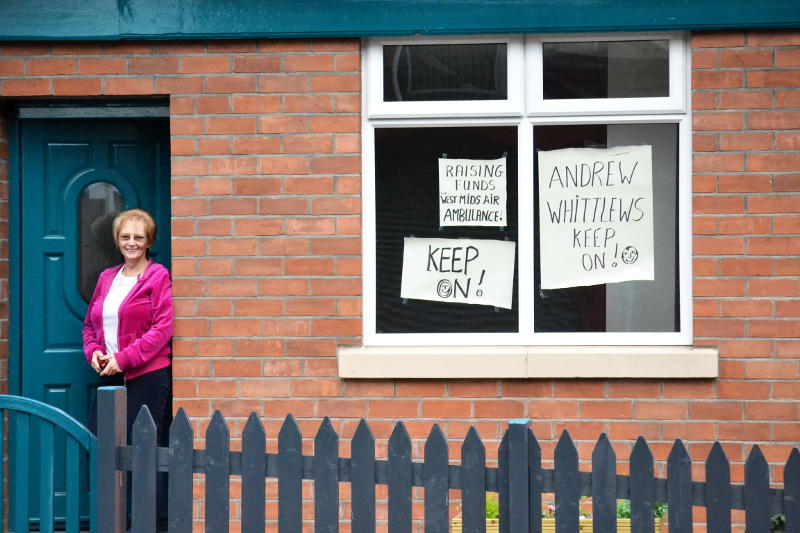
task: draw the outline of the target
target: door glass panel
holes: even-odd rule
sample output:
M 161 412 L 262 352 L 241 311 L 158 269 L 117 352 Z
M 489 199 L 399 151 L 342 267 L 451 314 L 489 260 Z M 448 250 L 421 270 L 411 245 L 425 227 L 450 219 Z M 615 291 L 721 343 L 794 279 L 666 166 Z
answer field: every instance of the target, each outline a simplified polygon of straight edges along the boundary
M 83 299 L 88 302 L 92 295 L 100 273 L 105 269 L 121 262 L 121 256 L 114 242 L 112 231 L 112 224 L 115 217 L 123 208 L 123 200 L 120 191 L 113 185 L 103 182 L 97 182 L 86 187 L 79 197 L 78 220 L 79 247 L 78 252 L 78 289 Z

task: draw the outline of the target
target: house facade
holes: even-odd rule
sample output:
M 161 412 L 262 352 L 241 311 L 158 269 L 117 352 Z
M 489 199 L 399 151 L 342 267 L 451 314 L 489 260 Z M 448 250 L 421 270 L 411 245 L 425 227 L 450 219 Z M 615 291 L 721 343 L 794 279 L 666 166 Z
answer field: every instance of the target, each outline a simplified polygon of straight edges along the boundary
M 600 433 L 606 432 L 622 458 L 641 434 L 662 462 L 676 437 L 684 440 L 693 459 L 704 460 L 715 440 L 723 443 L 735 481 L 742 481 L 745 454 L 758 443 L 780 480 L 782 464 L 800 437 L 800 17 L 792 3 L 738 10 L 638 5 L 626 11 L 602 1 L 597 12 L 577 6 L 427 6 L 426 12 L 389 2 L 331 8 L 279 1 L 271 15 L 245 3 L 226 14 L 186 1 L 173 10 L 144 3 L 125 6 L 98 1 L 65 13 L 34 14 L 23 6 L 0 7 L 0 122 L 2 366 L 5 389 L 85 413 L 93 380 L 77 355 L 86 286 L 100 261 L 103 217 L 126 206 L 146 205 L 162 223 L 155 252 L 172 270 L 175 319 L 173 370 L 174 408 L 184 408 L 201 436 L 214 410 L 223 411 L 236 438 L 251 411 L 260 415 L 273 449 L 281 421 L 291 412 L 309 438 L 328 415 L 342 438 L 351 437 L 360 418 L 366 418 L 382 443 L 401 418 L 418 444 L 436 422 L 455 443 L 474 425 L 487 443 L 498 442 L 509 419 L 527 417 L 548 459 L 562 430 L 569 430 L 586 462 Z

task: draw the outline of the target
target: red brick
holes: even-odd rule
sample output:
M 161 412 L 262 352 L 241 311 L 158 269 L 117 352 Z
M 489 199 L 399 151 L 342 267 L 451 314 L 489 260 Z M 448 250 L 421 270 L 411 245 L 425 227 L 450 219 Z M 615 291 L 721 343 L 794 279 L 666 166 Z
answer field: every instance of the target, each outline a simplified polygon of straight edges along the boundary
M 196 315 L 201 316 L 215 317 L 224 316 L 230 316 L 232 307 L 230 299 L 207 299 L 198 301 Z
M 204 55 L 200 56 L 181 57 L 180 68 L 180 73 L 226 73 L 231 71 L 231 61 L 229 57 L 225 56 L 219 56 Z
M 718 150 L 717 135 L 713 134 L 703 134 L 695 133 L 692 138 L 693 150 L 696 152 L 700 151 L 705 152 L 712 152 Z
M 102 81 L 98 78 L 88 78 L 58 79 L 53 79 L 53 96 L 98 96 L 102 94 Z
M 312 334 L 316 336 L 356 336 L 361 335 L 361 321 L 356 319 L 338 319 L 318 319 L 313 321 L 312 326 Z
M 753 258 L 725 258 L 720 260 L 719 264 L 720 274 L 724 276 L 766 276 L 771 274 L 772 268 L 772 263 L 771 259 Z
M 737 237 L 694 237 L 693 242 L 693 252 L 700 255 L 736 255 L 744 252 L 744 239 Z
M 775 275 L 800 275 L 800 260 L 796 259 L 788 258 L 785 259 L 781 258 L 777 258 L 774 260 L 775 268 Z
M 206 218 L 197 220 L 197 230 L 196 234 L 202 236 L 230 236 L 232 233 L 232 222 L 230 219 L 218 218 Z
M 634 407 L 634 418 L 639 419 L 670 420 L 681 420 L 687 417 L 688 406 L 686 402 L 676 401 L 636 401 Z
M 772 50 L 739 49 L 723 50 L 719 52 L 720 67 L 725 68 L 752 68 L 772 66 Z
M 770 233 L 770 221 L 769 217 L 763 217 L 748 216 L 744 217 L 725 217 L 720 219 L 719 226 L 719 233 L 729 235 L 742 235 L 765 234 Z
M 724 154 L 718 153 L 716 154 L 695 154 L 693 157 L 693 170 L 697 172 L 713 172 L 740 171 L 744 170 L 744 156 L 740 154 Z M 749 170 L 759 170 L 751 168 Z
M 772 345 L 771 341 L 757 340 L 744 340 L 739 339 L 735 340 L 721 340 L 719 343 L 720 357 L 766 357 L 771 355 L 772 351 Z
M 724 134 L 720 135 L 720 149 L 726 151 L 766 150 L 772 149 L 773 135 L 770 133 L 739 133 L 737 134 Z
M 62 75 L 76 74 L 76 60 L 72 58 L 67 58 L 59 57 L 57 58 L 31 58 L 26 61 L 26 71 L 27 75 L 32 76 Z
M 360 117 L 347 115 L 339 116 L 321 116 L 311 116 L 311 131 L 316 132 L 347 133 L 355 133 L 360 132 L 361 125 L 361 121 Z
M 361 153 L 361 138 L 357 135 L 338 135 L 335 137 L 336 141 L 335 153 Z M 356 190 L 355 193 L 360 192 L 360 190 Z
M 240 380 L 240 395 L 243 397 L 263 398 L 282 397 L 287 397 L 291 396 L 290 389 L 290 382 L 285 380 L 262 378 L 263 379 Z
M 274 117 L 261 117 L 259 120 L 259 132 L 264 133 L 295 133 L 308 131 L 308 119 L 305 117 L 299 117 L 291 116 L 287 117 L 278 116 Z
M 776 296 L 781 297 L 796 296 L 800 296 L 800 280 L 793 280 L 777 278 L 772 278 L 768 279 L 753 279 L 748 281 L 748 294 L 752 296 Z
M 695 69 L 700 69 L 717 68 L 719 64 L 718 56 L 720 56 L 716 50 L 692 50 L 692 67 Z
M 752 47 L 761 46 L 776 46 L 780 47 L 787 46 L 796 46 L 800 45 L 800 33 L 796 30 L 763 30 L 761 31 L 755 30 L 748 33 L 748 45 Z
M 256 76 L 212 76 L 207 78 L 206 83 L 206 92 L 211 93 L 229 94 L 234 93 L 247 93 L 256 91 Z
M 285 271 L 286 275 L 293 276 L 311 275 L 312 276 L 331 276 L 333 273 L 333 258 L 301 257 L 303 258 L 285 258 Z
M 633 405 L 632 401 L 609 401 L 584 401 L 580 402 L 581 417 L 591 419 L 631 419 L 633 411 Z
M 742 419 L 742 402 L 728 401 L 694 401 L 690 403 L 690 419 L 721 420 L 737 420 Z
M 792 150 L 796 151 L 800 150 L 800 134 L 793 132 L 780 132 L 776 134 L 776 139 L 775 146 L 777 150 Z
M 210 166 L 209 173 L 219 175 L 240 175 L 257 174 L 258 160 L 252 157 L 238 157 L 234 158 L 214 158 L 209 160 Z
M 724 91 L 720 93 L 720 108 L 725 109 L 747 109 L 768 108 L 772 108 L 772 96 L 771 91 L 765 90 L 759 91 L 742 90 L 738 91 Z
M 772 397 L 778 399 L 791 399 L 796 400 L 800 399 L 800 383 L 790 382 L 789 383 L 783 382 L 775 382 L 771 384 L 772 390 Z
M 311 159 L 311 172 L 317 174 L 359 174 L 361 165 L 359 156 L 333 156 L 331 157 L 316 157 Z
M 797 336 L 798 331 L 800 331 L 800 321 L 796 320 L 751 320 L 749 323 L 749 336 L 756 337 L 791 338 Z M 796 377 L 796 370 L 790 375 L 784 375 L 784 378 L 788 379 L 792 377 Z M 758 377 L 750 375 L 748 371 L 748 377 Z M 773 377 L 778 377 L 774 374 Z
M 329 194 L 333 192 L 333 178 L 327 177 L 287 177 L 285 180 L 285 190 L 287 194 Z
M 309 84 L 309 78 L 305 75 L 270 75 L 266 76 L 259 76 L 258 85 L 259 92 L 274 93 L 298 93 L 307 92 Z
M 276 56 L 238 56 L 233 58 L 234 62 L 233 71 L 239 73 L 260 73 L 279 72 L 281 65 L 281 58 Z
M 258 285 L 257 280 L 245 279 L 236 279 L 216 278 L 207 280 L 208 292 L 208 296 L 256 296 L 258 292 Z
M 775 302 L 776 312 L 776 317 L 800 317 L 800 301 L 796 300 L 786 301 L 779 301 L 781 300 Z
M 210 117 L 206 119 L 207 121 L 207 132 L 210 134 L 241 134 L 256 133 L 257 122 L 255 117 Z
M 284 72 L 328 72 L 333 70 L 333 56 L 329 54 L 316 54 L 312 55 L 289 55 L 284 58 Z
M 787 237 L 749 237 L 747 245 L 747 253 L 751 255 L 795 255 L 800 254 L 800 243 L 797 238 Z
M 719 439 L 723 440 L 746 441 L 770 441 L 770 426 L 766 424 L 740 423 L 719 423 Z
M 215 215 L 242 215 L 255 214 L 257 211 L 257 199 L 253 198 L 238 198 L 232 197 L 230 198 L 214 199 L 210 201 L 210 214 Z
M 361 294 L 361 283 L 360 279 L 341 278 L 342 279 L 326 279 L 316 279 L 312 280 L 312 293 L 316 296 L 356 296 Z
M 289 238 L 281 237 L 277 238 L 260 239 L 260 254 L 268 256 L 301 255 L 307 255 L 309 252 L 309 245 L 307 240 L 302 238 Z
M 787 108 L 800 107 L 800 90 L 789 90 L 787 91 L 776 91 L 776 107 L 781 108 Z
M 154 57 L 134 57 L 130 59 L 130 74 L 173 74 L 178 72 L 178 58 L 170 56 L 156 56 Z
M 314 92 L 356 92 L 360 90 L 360 75 L 356 74 L 341 74 L 339 75 L 320 75 L 311 77 L 311 90 Z
M 718 93 L 714 91 L 694 91 L 691 98 L 693 110 L 712 110 L 718 108 Z
M 744 280 L 729 279 L 695 279 L 693 285 L 694 296 L 744 296 Z
M 696 214 L 721 213 L 742 213 L 744 210 L 744 198 L 741 196 L 695 196 L 692 201 L 693 211 Z
M 800 87 L 800 76 L 798 76 L 796 70 L 756 70 L 747 72 L 747 87 L 752 88 L 759 88 Z
M 777 402 L 773 400 L 768 402 L 749 402 L 745 403 L 745 418 L 749 420 L 781 420 L 798 421 L 798 404 L 795 402 Z
M 5 80 L 1 82 L 0 89 L 0 94 L 7 97 L 14 96 L 46 96 L 51 94 L 50 79 L 26 79 L 24 80 Z
M 745 328 L 745 321 L 725 318 L 725 319 L 696 319 L 694 321 L 694 335 L 697 337 L 740 337 L 744 336 Z
M 361 250 L 361 238 L 347 238 L 335 237 L 333 238 L 319 238 L 311 240 L 312 249 L 312 253 L 316 255 L 353 255 L 360 254 Z
M 215 239 L 209 240 L 207 244 L 208 248 L 208 254 L 214 256 L 239 255 L 255 255 L 257 252 L 257 240 L 249 238 L 237 238 L 233 239 Z
M 731 175 L 723 175 L 719 177 L 719 188 L 720 192 L 769 192 L 771 189 L 771 181 L 770 176 L 758 174 L 735 174 Z
M 721 316 L 726 317 L 770 317 L 772 314 L 772 303 L 767 300 L 737 300 L 725 301 L 720 302 L 721 306 Z
M 743 74 L 741 71 L 727 70 L 717 71 L 719 70 L 707 71 L 692 71 L 692 89 L 699 89 L 726 88 L 738 88 L 743 87 Z
M 88 75 L 109 74 L 125 74 L 127 71 L 127 60 L 123 58 L 94 57 L 88 58 L 78 58 L 78 74 Z
M 286 136 L 283 138 L 284 146 L 284 152 L 289 154 L 306 153 L 331 153 L 333 150 L 333 137 L 326 135 L 322 136 L 316 135 L 309 135 L 307 136 Z M 312 168 L 314 172 L 323 172 L 315 167 Z
M 775 192 L 795 192 L 800 191 L 800 174 L 783 174 L 779 175 L 776 175 L 773 180 L 773 188 Z
M 718 384 L 718 399 L 744 399 L 748 400 L 759 399 L 769 399 L 770 384 L 767 382 L 745 381 L 720 381 Z
M 700 32 L 693 32 L 691 38 L 691 44 L 692 48 L 721 48 L 742 46 L 745 44 L 744 39 L 744 32 L 730 31 L 710 31 L 708 32 L 702 31 Z
M 748 129 L 800 129 L 800 111 L 772 111 L 768 112 L 753 112 L 748 114 Z M 800 70 L 797 75 L 800 77 Z
M 154 94 L 153 85 L 153 79 L 149 78 L 104 78 L 104 94 L 109 95 L 149 95 Z
M 800 233 L 800 217 L 796 216 L 781 216 L 777 217 L 774 217 L 774 232 L 777 234 L 793 234 Z
M 235 316 L 259 316 L 263 317 L 270 316 L 281 316 L 283 313 L 283 306 L 281 300 L 275 299 L 258 298 L 254 299 L 237 299 L 235 302 Z
M 240 154 L 254 154 L 277 153 L 281 152 L 281 139 L 276 137 L 262 137 L 238 137 L 233 140 L 234 144 L 233 153 Z
M 335 71 L 351 71 L 356 72 L 360 70 L 360 54 L 340 54 L 335 56 Z
M 274 113 L 280 111 L 280 97 L 269 95 L 237 95 L 232 97 L 232 108 L 235 113 L 251 113 L 255 114 L 270 113 Z
M 719 274 L 718 261 L 719 260 L 711 258 L 695 258 L 691 261 L 693 265 L 692 270 L 695 276 L 713 276 Z
M 478 400 L 474 402 L 474 413 L 475 418 L 498 418 L 502 419 L 517 418 L 523 416 L 525 411 L 525 402 L 513 400 Z
M 156 76 L 155 80 L 156 88 L 156 93 L 175 94 L 195 94 L 204 90 L 205 82 L 203 77 L 191 77 L 187 76 L 177 77 Z

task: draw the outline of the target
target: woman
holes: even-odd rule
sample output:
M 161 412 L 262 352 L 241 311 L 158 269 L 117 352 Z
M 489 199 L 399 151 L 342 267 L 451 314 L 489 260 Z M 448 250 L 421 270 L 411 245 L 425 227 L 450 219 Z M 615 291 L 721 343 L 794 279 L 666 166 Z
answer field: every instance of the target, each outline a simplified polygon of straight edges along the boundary
M 112 227 L 114 240 L 124 259 L 124 263 L 104 270 L 100 275 L 89 305 L 83 328 L 84 351 L 88 362 L 101 377 L 123 374 L 127 391 L 127 424 L 129 437 L 135 419 L 142 405 L 147 405 L 156 424 L 159 443 L 165 445 L 171 414 L 171 340 L 173 332 L 173 315 L 170 274 L 165 267 L 150 260 L 147 254 L 156 237 L 156 225 L 151 215 L 140 208 L 121 212 L 114 220 Z M 96 412 L 92 407 L 89 418 L 89 428 L 96 433 Z

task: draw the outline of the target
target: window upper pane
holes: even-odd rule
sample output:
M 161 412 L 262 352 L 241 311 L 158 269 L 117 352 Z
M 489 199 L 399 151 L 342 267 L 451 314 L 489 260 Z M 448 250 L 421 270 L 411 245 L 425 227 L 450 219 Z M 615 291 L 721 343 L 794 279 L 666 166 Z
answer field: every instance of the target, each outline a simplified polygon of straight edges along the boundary
M 560 99 L 581 99 L 663 97 L 669 97 L 669 40 L 639 41 L 641 40 L 623 41 L 547 42 L 543 43 L 543 96 L 545 100 Z
M 385 102 L 413 101 L 504 100 L 508 99 L 507 78 L 507 45 L 503 43 L 475 44 L 388 45 L 383 46 L 383 89 Z
M 678 205 L 677 189 L 678 177 L 678 129 L 675 123 L 644 124 L 612 124 L 541 126 L 534 127 L 534 151 L 589 147 L 598 148 L 638 145 L 650 145 L 652 150 L 652 166 L 654 279 L 646 281 L 629 281 L 547 290 L 540 289 L 540 272 L 538 267 L 534 273 L 534 327 L 536 332 L 674 332 L 680 330 L 678 298 L 678 230 L 676 216 Z M 580 217 L 574 217 L 578 222 L 569 227 L 581 233 L 587 229 L 590 235 L 597 227 L 604 228 L 602 223 L 581 222 Z M 534 239 L 535 266 L 541 265 L 539 229 L 535 224 Z M 537 163 L 534 191 L 534 220 L 539 220 L 538 169 Z M 608 191 L 608 197 L 625 194 L 619 186 Z M 597 252 L 597 248 L 586 248 L 589 254 Z M 580 206 L 580 188 L 575 192 Z M 596 218 L 603 219 L 603 215 L 597 216 L 597 202 L 594 213 Z M 603 257 L 608 262 L 614 261 L 612 257 Z
M 518 332 L 517 266 L 513 266 L 513 298 L 511 310 L 487 305 L 408 299 L 401 298 L 401 284 L 403 272 L 404 237 L 427 239 L 485 239 L 517 243 L 517 127 L 507 127 L 437 127 L 379 128 L 375 130 L 376 296 L 376 328 L 378 333 L 445 333 Z M 440 205 L 438 167 L 439 158 L 483 160 L 501 158 L 505 152 L 507 163 L 507 225 L 503 227 L 471 226 L 440 226 Z M 442 279 L 452 279 L 442 267 Z

